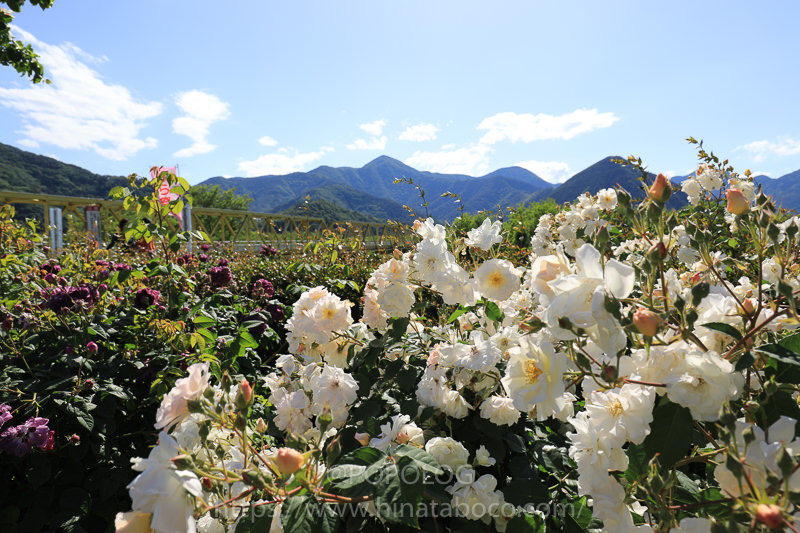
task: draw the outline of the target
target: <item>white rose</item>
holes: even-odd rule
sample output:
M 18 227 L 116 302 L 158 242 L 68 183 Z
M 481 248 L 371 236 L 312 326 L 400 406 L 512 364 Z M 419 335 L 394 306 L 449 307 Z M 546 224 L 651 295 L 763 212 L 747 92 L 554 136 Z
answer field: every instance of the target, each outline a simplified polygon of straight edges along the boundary
M 452 471 L 457 472 L 459 468 L 468 464 L 469 454 L 468 450 L 459 442 L 449 437 L 434 437 L 427 442 L 425 446 L 425 450 L 436 459 L 441 466 L 450 468 Z
M 484 251 L 488 251 L 493 245 L 501 243 L 503 239 L 501 235 L 502 225 L 500 221 L 493 222 L 487 217 L 479 227 L 468 232 L 465 242 L 468 246 L 476 247 Z
M 199 399 L 209 383 L 209 362 L 192 364 L 187 370 L 189 375 L 176 381 L 175 385 L 171 391 L 165 395 L 156 414 L 155 429 L 161 429 L 176 424 L 188 416 L 188 401 Z

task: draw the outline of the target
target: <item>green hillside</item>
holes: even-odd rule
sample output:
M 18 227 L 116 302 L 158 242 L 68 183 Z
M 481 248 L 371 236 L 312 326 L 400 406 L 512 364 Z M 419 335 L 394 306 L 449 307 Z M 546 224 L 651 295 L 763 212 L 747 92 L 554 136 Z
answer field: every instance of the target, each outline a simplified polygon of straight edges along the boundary
M 128 183 L 124 177 L 104 176 L 96 174 L 74 165 L 62 163 L 56 159 L 31 153 L 0 143 L 0 190 L 96 198 L 106 198 L 111 188 Z
M 375 218 L 353 210 L 345 208 L 333 202 L 322 199 L 312 199 L 307 202 L 303 201 L 295 205 L 280 212 L 282 214 L 302 217 L 321 218 L 328 222 L 342 221 L 363 222 L 380 223 L 384 221 Z

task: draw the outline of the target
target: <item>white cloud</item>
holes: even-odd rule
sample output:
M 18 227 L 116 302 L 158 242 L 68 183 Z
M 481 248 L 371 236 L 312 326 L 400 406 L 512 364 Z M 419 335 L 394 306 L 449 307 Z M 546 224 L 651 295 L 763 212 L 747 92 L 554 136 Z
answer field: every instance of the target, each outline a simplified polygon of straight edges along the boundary
M 283 175 L 304 170 L 307 165 L 315 161 L 333 149 L 325 147 L 316 152 L 299 153 L 296 149 L 290 148 L 280 148 L 276 153 L 263 155 L 252 161 L 244 161 L 238 164 L 238 168 L 246 173 L 247 177 L 261 176 L 266 175 Z
M 230 115 L 229 104 L 224 102 L 214 95 L 197 90 L 180 93 L 176 99 L 176 103 L 185 115 L 172 120 L 173 133 L 189 137 L 194 142 L 191 146 L 175 152 L 172 156 L 179 157 L 189 157 L 210 152 L 215 149 L 215 145 L 209 143 L 207 139 L 210 127 L 215 122 L 226 119 Z
M 65 149 L 91 150 L 104 157 L 114 160 L 125 160 L 143 149 L 157 147 L 158 141 L 152 137 L 140 137 L 140 131 L 147 125 L 145 121 L 162 113 L 163 105 L 157 102 L 138 102 L 126 87 L 105 83 L 99 74 L 85 63 L 102 63 L 105 58 L 95 58 L 69 43 L 55 46 L 43 42 L 14 25 L 13 30 L 18 37 L 34 46 L 52 84 L 39 84 L 14 89 L 0 88 L 0 104 L 17 111 L 22 116 L 23 128 L 17 132 L 24 136 L 17 142 L 32 149 L 43 145 L 53 145 Z
M 398 138 L 400 140 L 419 142 L 435 140 L 437 136 L 438 128 L 433 124 L 417 124 L 419 125 L 409 126 L 402 132 Z
M 595 109 L 579 109 L 569 113 L 558 116 L 543 114 L 534 115 L 530 114 L 517 114 L 513 112 L 504 112 L 484 119 L 478 127 L 479 130 L 489 130 L 481 139 L 482 144 L 493 144 L 507 139 L 513 142 L 521 141 L 526 143 L 541 140 L 557 139 L 568 140 L 582 133 L 586 133 L 595 129 L 609 127 L 619 119 L 612 113 L 600 113 Z
M 785 138 L 777 142 L 772 142 L 764 140 L 754 142 L 738 147 L 737 150 L 742 149 L 754 154 L 754 162 L 763 162 L 767 155 L 787 156 L 800 154 L 800 141 L 796 141 L 790 138 Z
M 377 137 L 381 135 L 383 128 L 387 123 L 385 119 L 381 119 L 370 123 L 362 124 L 358 127 L 371 136 Z
M 354 143 L 347 145 L 347 148 L 353 150 L 384 150 L 387 143 L 387 139 L 386 135 L 381 137 L 374 137 L 368 141 L 361 139 L 356 139 Z
M 278 141 L 273 138 L 268 136 L 264 136 L 258 140 L 259 143 L 264 146 L 271 147 L 277 146 L 278 142 Z
M 458 149 L 444 148 L 438 152 L 431 152 L 417 151 L 404 162 L 417 169 L 443 173 L 451 173 L 473 175 L 480 175 L 488 172 L 488 154 L 493 150 L 488 146 L 479 144 L 474 146 Z
M 570 176 L 570 170 L 568 164 L 564 162 L 554 161 L 540 161 L 532 160 L 523 162 L 516 163 L 517 166 L 527 169 L 550 183 L 562 183 L 568 180 Z

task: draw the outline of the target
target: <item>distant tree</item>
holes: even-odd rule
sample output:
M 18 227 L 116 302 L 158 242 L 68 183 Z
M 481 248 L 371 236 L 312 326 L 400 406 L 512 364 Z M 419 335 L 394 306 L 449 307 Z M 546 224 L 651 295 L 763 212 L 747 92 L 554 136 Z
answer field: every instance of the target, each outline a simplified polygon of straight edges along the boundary
M 0 5 L 0 65 L 11 66 L 24 77 L 31 78 L 34 84 L 43 81 L 50 83 L 44 77 L 44 69 L 30 45 L 25 45 L 21 40 L 15 40 L 10 28 L 13 18 L 13 14 Z M 5 4 L 14 12 L 19 13 L 26 0 L 0 0 L 0 4 Z M 54 0 L 30 0 L 31 5 L 37 5 L 43 10 L 52 7 Z
M 192 203 L 193 207 L 205 207 L 225 209 L 248 210 L 254 199 L 248 195 L 241 196 L 235 194 L 236 189 L 232 188 L 222 191 L 220 185 L 215 185 L 212 187 L 205 185 L 192 186 L 189 193 L 192 198 Z

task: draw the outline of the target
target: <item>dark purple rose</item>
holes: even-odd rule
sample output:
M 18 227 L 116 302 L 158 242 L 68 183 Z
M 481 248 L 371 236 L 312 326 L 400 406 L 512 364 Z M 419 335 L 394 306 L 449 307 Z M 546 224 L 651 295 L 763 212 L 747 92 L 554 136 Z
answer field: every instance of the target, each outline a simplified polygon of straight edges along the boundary
M 221 258 L 218 262 L 218 266 L 223 267 L 225 267 L 229 265 L 229 261 L 227 259 L 223 258 Z
M 158 303 L 161 296 L 160 292 L 154 289 L 147 288 L 143 288 L 138 290 L 134 298 L 134 307 L 141 309 L 145 309 Z
M 198 257 L 199 261 L 203 263 L 208 262 L 210 258 L 209 257 L 208 255 L 204 254 L 200 254 Z
M 89 308 L 93 306 L 99 299 L 99 292 L 96 288 L 86 285 L 82 285 L 77 287 L 70 287 L 47 289 L 42 292 L 42 296 L 46 299 L 44 306 L 51 309 L 57 313 L 69 311 L 76 311 L 82 307 Z
M 278 251 L 277 249 L 271 246 L 267 245 L 262 245 L 262 247 L 259 253 L 259 255 L 263 256 L 264 257 L 270 257 L 275 255 L 279 252 Z
M 254 324 L 248 326 L 249 332 L 253 335 L 257 337 L 261 335 L 266 331 L 267 327 L 267 323 L 264 318 L 259 311 L 261 309 L 256 309 L 253 313 L 248 315 L 244 317 L 243 321 L 244 323 L 253 322 Z
M 41 264 L 40 269 L 46 272 L 56 274 L 60 272 L 62 268 L 59 264 L 55 263 L 46 263 L 42 265 Z
M 267 304 L 264 309 L 271 315 L 273 322 L 279 322 L 283 320 L 285 315 L 284 316 L 284 311 L 282 305 L 272 304 Z
M 118 271 L 128 270 L 132 270 L 132 268 L 130 265 L 122 263 L 118 263 L 114 265 L 113 266 L 113 270 Z
M 4 403 L 0 405 L 0 428 L 2 428 L 8 421 L 12 419 L 11 409 L 12 408 L 8 405 Z
M 46 282 L 51 284 L 55 284 L 57 280 L 58 279 L 56 275 L 52 273 L 47 273 L 44 278 Z
M 93 353 L 97 353 L 98 349 L 99 349 L 97 344 L 95 342 L 91 341 L 87 343 L 86 348 L 88 352 Z
M 111 266 L 109 262 L 104 260 L 96 260 L 95 263 L 96 266 L 101 268 L 104 269 L 110 268 L 110 266 Z
M 218 288 L 227 286 L 231 283 L 232 279 L 232 274 L 230 268 L 226 266 L 220 266 L 212 268 L 208 271 L 212 284 Z
M 19 457 L 26 455 L 32 447 L 36 447 L 42 450 L 48 450 L 52 449 L 54 440 L 54 431 L 51 431 L 48 426 L 49 420 L 45 418 L 40 418 L 36 417 L 28 420 L 25 424 L 9 428 L 0 433 L 0 450 Z
M 265 279 L 258 279 L 253 286 L 253 297 L 258 298 L 268 299 L 273 297 L 275 292 L 272 283 Z
M 210 246 L 207 244 L 202 244 L 201 243 L 200 248 L 203 252 L 207 252 L 210 250 Z

